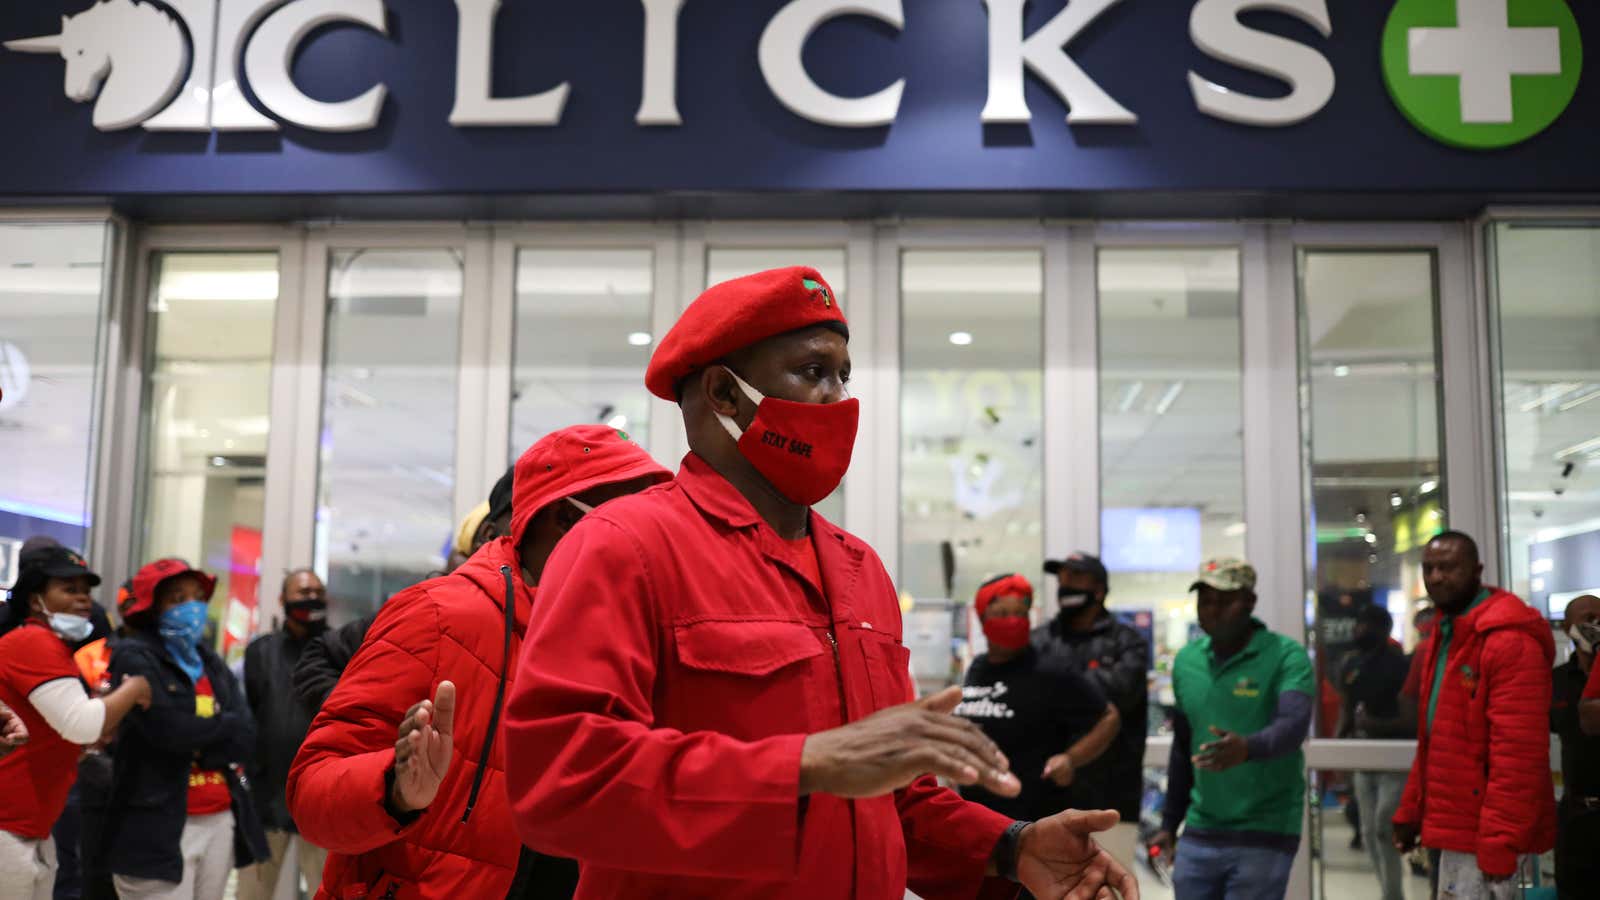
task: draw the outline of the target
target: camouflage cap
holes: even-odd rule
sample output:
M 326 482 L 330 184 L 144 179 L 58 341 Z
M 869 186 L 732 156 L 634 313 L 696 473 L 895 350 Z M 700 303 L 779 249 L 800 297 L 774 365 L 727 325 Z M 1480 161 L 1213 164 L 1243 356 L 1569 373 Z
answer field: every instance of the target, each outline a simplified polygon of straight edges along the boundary
M 1237 558 L 1217 558 L 1201 563 L 1196 580 L 1189 589 L 1193 591 L 1204 585 L 1219 591 L 1228 592 L 1240 590 L 1253 590 L 1257 582 L 1257 571 L 1247 562 Z

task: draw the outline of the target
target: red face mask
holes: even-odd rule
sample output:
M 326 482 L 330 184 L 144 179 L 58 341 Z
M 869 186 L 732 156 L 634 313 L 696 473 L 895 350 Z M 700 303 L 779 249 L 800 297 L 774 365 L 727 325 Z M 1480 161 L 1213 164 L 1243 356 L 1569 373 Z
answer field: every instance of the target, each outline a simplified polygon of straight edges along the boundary
M 742 431 L 731 418 L 718 414 L 719 421 L 736 442 L 741 453 L 776 490 L 793 503 L 810 507 L 830 495 L 839 485 L 850 463 L 859 422 L 859 402 L 853 398 L 826 404 L 805 403 L 766 397 L 729 369 L 730 374 L 758 409 L 749 428 Z
M 997 616 L 983 620 L 983 632 L 991 645 L 1004 650 L 1020 650 L 1028 645 L 1030 632 L 1030 622 L 1026 616 Z

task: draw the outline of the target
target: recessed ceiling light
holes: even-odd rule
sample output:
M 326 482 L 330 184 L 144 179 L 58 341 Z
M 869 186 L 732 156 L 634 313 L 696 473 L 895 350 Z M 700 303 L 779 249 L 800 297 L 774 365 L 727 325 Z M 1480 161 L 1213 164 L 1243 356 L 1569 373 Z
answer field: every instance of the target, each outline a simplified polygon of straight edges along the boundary
M 628 343 L 632 346 L 640 347 L 649 345 L 652 341 L 652 334 L 645 332 L 633 332 L 628 335 Z
M 1351 369 L 1346 365 L 1334 366 L 1333 373 L 1337 377 L 1345 377 L 1349 375 Z
M 957 331 L 950 334 L 948 339 L 951 344 L 957 346 L 970 346 L 973 342 L 973 337 L 971 333 L 963 331 Z

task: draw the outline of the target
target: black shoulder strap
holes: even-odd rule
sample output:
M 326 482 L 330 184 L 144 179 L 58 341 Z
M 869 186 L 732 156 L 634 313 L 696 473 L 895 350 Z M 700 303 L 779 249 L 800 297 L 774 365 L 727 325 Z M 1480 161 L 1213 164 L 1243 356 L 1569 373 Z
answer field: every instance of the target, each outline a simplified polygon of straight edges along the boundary
M 496 695 L 487 732 L 462 819 L 463 824 L 468 822 L 475 806 L 484 777 L 501 716 L 511 659 L 511 648 L 515 625 L 515 599 L 512 567 L 503 565 L 499 567 L 505 582 L 505 621 L 502 666 L 500 671 Z

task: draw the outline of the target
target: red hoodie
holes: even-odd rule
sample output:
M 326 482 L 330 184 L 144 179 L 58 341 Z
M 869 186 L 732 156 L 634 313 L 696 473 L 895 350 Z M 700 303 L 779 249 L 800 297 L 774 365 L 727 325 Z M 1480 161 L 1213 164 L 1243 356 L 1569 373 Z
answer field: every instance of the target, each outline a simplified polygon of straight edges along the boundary
M 1554 846 L 1556 813 L 1547 732 L 1555 645 L 1547 621 L 1512 593 L 1490 587 L 1490 597 L 1454 621 L 1437 708 L 1430 728 L 1427 712 L 1432 695 L 1442 629 L 1436 627 L 1423 649 L 1417 754 L 1394 823 L 1421 827 L 1421 842 L 1428 848 L 1476 854 L 1479 870 L 1490 876 L 1512 875 L 1519 855 L 1545 852 Z
M 504 741 L 495 740 L 469 822 L 462 821 L 494 707 L 504 648 L 506 586 L 500 566 L 512 567 L 515 603 L 511 680 L 534 594 L 523 582 L 509 536 L 485 546 L 450 576 L 430 580 L 397 594 L 383 606 L 360 649 L 317 716 L 290 772 L 287 795 L 291 813 L 303 838 L 331 851 L 317 900 L 450 898 L 457 899 L 504 897 L 513 881 L 520 851 L 504 784 Z M 397 725 L 413 703 L 432 697 L 440 681 L 452 680 L 457 690 L 451 767 L 433 803 L 415 820 L 402 825 L 384 811 L 385 773 L 393 764 Z

